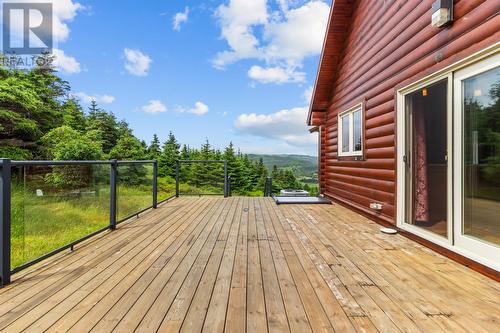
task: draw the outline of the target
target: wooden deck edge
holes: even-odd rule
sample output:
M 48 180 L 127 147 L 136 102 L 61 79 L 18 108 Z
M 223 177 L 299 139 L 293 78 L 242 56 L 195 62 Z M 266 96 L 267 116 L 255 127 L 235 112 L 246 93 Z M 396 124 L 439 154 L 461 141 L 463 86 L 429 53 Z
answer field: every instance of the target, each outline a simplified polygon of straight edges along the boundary
M 455 252 L 434 243 L 407 231 L 397 227 L 396 225 L 383 216 L 377 216 L 363 208 L 351 203 L 345 201 L 338 198 L 334 195 L 328 193 L 324 193 L 325 197 L 342 206 L 354 211 L 359 214 L 383 226 L 396 229 L 401 235 L 418 243 L 452 260 L 500 283 L 500 272 Z

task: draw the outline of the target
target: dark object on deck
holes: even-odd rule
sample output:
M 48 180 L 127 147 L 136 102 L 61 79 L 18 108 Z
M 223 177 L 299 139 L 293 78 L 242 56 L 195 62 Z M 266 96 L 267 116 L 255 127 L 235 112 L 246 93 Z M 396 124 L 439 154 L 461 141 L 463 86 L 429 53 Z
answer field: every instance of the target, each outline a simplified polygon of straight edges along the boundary
M 325 198 L 321 197 L 290 197 L 277 196 L 273 197 L 277 205 L 278 204 L 327 204 L 331 204 L 331 201 Z

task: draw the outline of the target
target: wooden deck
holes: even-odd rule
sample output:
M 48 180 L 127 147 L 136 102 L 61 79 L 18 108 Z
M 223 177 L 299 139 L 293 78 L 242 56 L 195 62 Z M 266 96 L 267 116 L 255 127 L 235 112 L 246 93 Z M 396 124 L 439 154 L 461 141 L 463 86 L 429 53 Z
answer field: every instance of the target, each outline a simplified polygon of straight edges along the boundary
M 29 271 L 14 276 L 14 282 L 0 291 L 0 331 L 5 332 L 85 332 L 130 331 L 149 332 L 200 332 L 301 332 L 500 332 L 500 285 L 399 235 L 392 236 L 380 234 L 378 225 L 338 205 L 293 205 L 277 206 L 268 198 L 193 198 L 183 197 L 170 202 L 136 220 L 121 225 L 116 231 L 105 234 L 79 246 L 74 252 L 62 254 Z

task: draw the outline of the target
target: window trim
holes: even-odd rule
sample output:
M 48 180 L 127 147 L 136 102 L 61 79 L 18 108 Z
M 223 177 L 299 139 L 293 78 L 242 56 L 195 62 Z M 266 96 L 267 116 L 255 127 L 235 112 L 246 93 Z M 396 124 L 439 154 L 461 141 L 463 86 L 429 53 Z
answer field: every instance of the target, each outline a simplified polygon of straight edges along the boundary
M 359 157 L 363 156 L 364 146 L 364 110 L 363 103 L 361 102 L 338 114 L 337 118 L 338 130 L 338 144 L 337 142 L 338 157 Z M 358 111 L 362 112 L 361 113 L 361 126 L 360 130 L 361 134 L 361 149 L 354 151 L 354 129 L 353 114 Z M 342 152 L 343 133 L 342 132 L 343 128 L 342 124 L 342 120 L 345 116 L 349 116 L 349 152 Z

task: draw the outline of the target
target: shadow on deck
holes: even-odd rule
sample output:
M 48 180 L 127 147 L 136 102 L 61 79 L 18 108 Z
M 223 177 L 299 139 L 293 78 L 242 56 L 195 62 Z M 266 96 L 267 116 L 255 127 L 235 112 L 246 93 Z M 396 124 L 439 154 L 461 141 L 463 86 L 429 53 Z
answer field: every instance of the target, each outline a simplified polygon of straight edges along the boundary
M 116 231 L 104 234 L 78 246 L 75 252 L 60 254 L 31 269 L 13 277 L 13 283 L 0 291 L 0 330 L 5 332 L 32 331 L 63 331 L 128 332 L 132 331 L 241 332 L 291 331 L 296 332 L 417 331 L 424 332 L 493 332 L 499 330 L 500 284 L 398 235 L 392 236 L 379 233 L 378 225 L 338 205 L 290 205 L 278 206 L 269 198 L 195 198 L 183 197 L 166 204 L 136 220 L 122 224 Z

